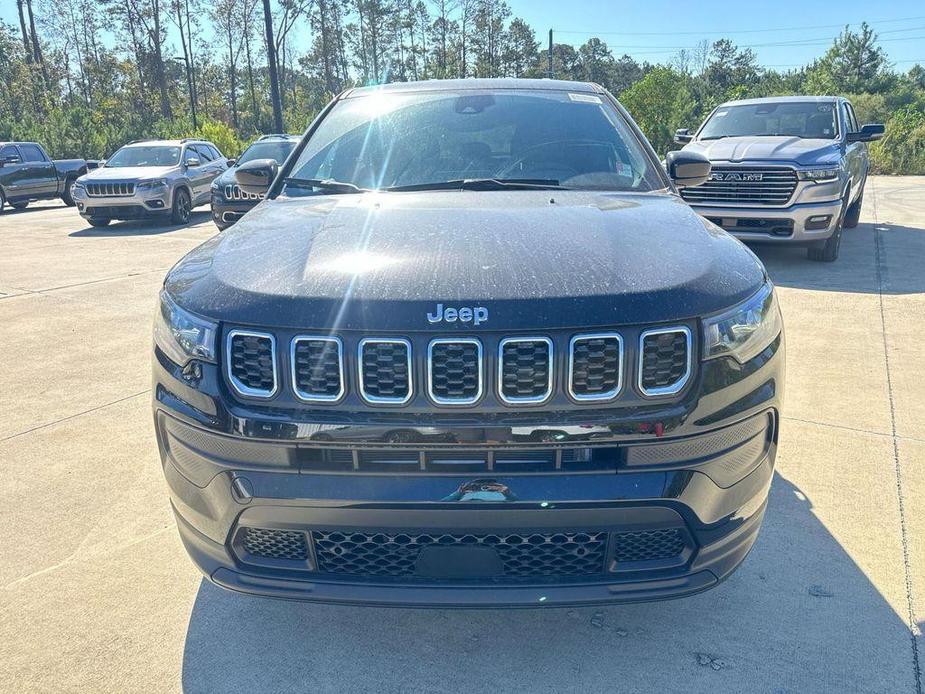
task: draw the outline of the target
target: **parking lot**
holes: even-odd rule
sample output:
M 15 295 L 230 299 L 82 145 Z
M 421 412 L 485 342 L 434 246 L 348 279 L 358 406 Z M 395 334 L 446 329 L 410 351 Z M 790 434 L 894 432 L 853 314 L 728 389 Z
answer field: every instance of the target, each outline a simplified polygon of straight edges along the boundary
M 925 361 L 925 178 L 870 178 L 860 227 L 846 231 L 840 260 L 832 264 L 810 263 L 801 249 L 757 247 L 779 289 L 789 345 L 786 397 L 777 472 L 764 529 L 750 557 L 730 580 L 710 592 L 680 601 L 598 608 L 510 611 L 387 610 L 280 602 L 229 594 L 201 580 L 178 541 L 157 454 L 150 411 L 151 317 L 160 281 L 173 262 L 216 231 L 203 207 L 184 228 L 122 223 L 95 230 L 63 204 L 38 205 L 0 216 L 0 462 L 3 509 L 0 539 L 0 688 L 11 691 L 149 692 L 398 691 L 579 691 L 922 692 L 925 652 Z

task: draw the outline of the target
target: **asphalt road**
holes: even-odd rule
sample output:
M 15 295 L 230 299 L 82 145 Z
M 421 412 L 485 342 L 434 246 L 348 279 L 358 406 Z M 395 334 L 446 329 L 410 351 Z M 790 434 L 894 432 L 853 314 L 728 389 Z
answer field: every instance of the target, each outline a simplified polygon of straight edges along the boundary
M 710 592 L 680 601 L 603 608 L 512 611 L 442 611 L 366 609 L 270 601 L 226 593 L 204 582 L 185 556 L 170 515 L 150 418 L 150 320 L 161 278 L 178 257 L 216 232 L 204 211 L 185 228 L 119 224 L 101 230 L 88 227 L 72 209 L 50 204 L 0 216 L 0 657 L 0 690 L 93 692 L 462 691 L 923 692 L 925 596 L 925 228 L 925 178 L 872 178 L 868 184 L 861 227 L 847 232 L 840 261 L 830 265 L 810 263 L 802 250 L 757 248 L 780 289 L 788 342 L 787 392 L 778 468 L 763 532 L 750 556 L 733 578 Z

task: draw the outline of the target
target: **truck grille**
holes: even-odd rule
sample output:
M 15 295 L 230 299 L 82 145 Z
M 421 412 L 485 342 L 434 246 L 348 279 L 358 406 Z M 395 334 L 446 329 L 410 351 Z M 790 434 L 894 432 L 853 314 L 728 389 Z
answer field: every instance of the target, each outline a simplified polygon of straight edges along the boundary
M 676 557 L 683 552 L 687 544 L 683 531 L 677 528 L 648 530 L 616 533 L 614 537 L 614 557 L 617 562 L 634 562 L 659 560 Z
M 135 194 L 135 183 L 116 183 L 86 183 L 86 189 L 87 195 L 91 197 L 129 197 Z
M 269 334 L 234 330 L 229 333 L 227 343 L 229 380 L 234 388 L 241 394 L 249 397 L 268 398 L 275 394 L 278 382 L 276 365 L 275 338 Z
M 550 395 L 552 390 L 553 371 L 552 366 L 553 346 L 550 339 L 543 337 L 529 338 L 507 338 L 501 341 L 499 349 L 499 387 L 501 399 L 509 403 L 537 403 L 545 401 Z
M 615 333 L 589 335 L 579 335 L 572 338 L 570 346 L 569 391 L 573 398 L 584 401 L 593 400 L 605 400 L 615 397 L 620 391 L 622 384 L 623 358 L 623 344 L 622 337 Z
M 253 194 L 242 191 L 237 184 L 229 184 L 224 187 L 224 193 L 226 200 L 235 201 L 258 201 L 264 199 L 265 195 L 263 194 Z
M 335 337 L 317 336 L 298 336 L 292 340 L 291 358 L 293 387 L 296 394 L 301 400 L 335 402 L 343 396 L 345 389 L 343 369 L 343 352 L 341 340 Z
M 713 167 L 710 179 L 700 186 L 683 188 L 680 192 L 683 199 L 693 204 L 724 205 L 736 205 L 740 204 L 764 206 L 783 206 L 789 203 L 797 184 L 797 176 L 795 170 L 790 168 L 750 167 Z
M 603 574 L 608 539 L 607 532 L 548 533 L 448 534 L 394 534 L 348 531 L 313 531 L 312 536 L 320 572 L 365 577 L 415 577 L 417 561 L 422 550 L 428 546 L 451 547 L 485 547 L 496 551 L 503 567 L 501 578 L 537 578 L 544 577 L 577 578 Z
M 305 561 L 308 557 L 308 548 L 305 534 L 297 531 L 248 527 L 244 529 L 242 547 L 247 553 L 256 557 L 297 561 Z
M 679 392 L 685 385 L 690 375 L 691 367 L 691 335 L 689 330 L 682 327 L 644 331 L 640 339 L 639 388 L 646 395 L 652 396 L 673 394 Z
M 412 393 L 411 358 L 411 345 L 407 340 L 399 339 L 364 338 L 360 341 L 359 350 L 360 374 L 359 372 L 360 392 L 363 398 L 372 403 L 402 404 L 410 400 Z
M 430 397 L 438 404 L 472 404 L 480 399 L 482 392 L 482 344 L 476 339 L 435 339 L 428 346 L 428 384 Z

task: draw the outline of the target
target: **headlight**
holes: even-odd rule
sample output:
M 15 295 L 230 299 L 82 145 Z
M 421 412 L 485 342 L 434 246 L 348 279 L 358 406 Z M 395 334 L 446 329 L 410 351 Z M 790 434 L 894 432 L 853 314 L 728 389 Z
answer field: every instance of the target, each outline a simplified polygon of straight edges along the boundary
M 217 324 L 194 315 L 180 308 L 163 289 L 160 294 L 159 304 L 154 323 L 154 339 L 156 344 L 172 361 L 182 366 L 192 359 L 196 359 L 212 363 L 216 363 L 216 353 L 215 340 L 217 332 Z
M 806 180 L 818 182 L 833 180 L 837 178 L 839 174 L 839 169 L 837 168 L 823 168 L 798 171 L 798 178 L 801 180 Z
M 753 358 L 764 349 L 780 334 L 782 327 L 781 315 L 772 284 L 767 283 L 761 290 L 741 304 L 721 314 L 704 319 L 704 346 L 703 353 L 705 359 L 723 356 L 732 356 L 742 364 Z
M 152 180 L 147 180 L 141 181 L 136 185 L 136 189 L 143 190 L 149 190 L 153 189 L 166 187 L 167 183 L 166 179 L 154 179 Z
M 76 180 L 73 185 L 73 188 L 78 190 L 82 190 L 86 189 L 84 184 L 81 180 Z

